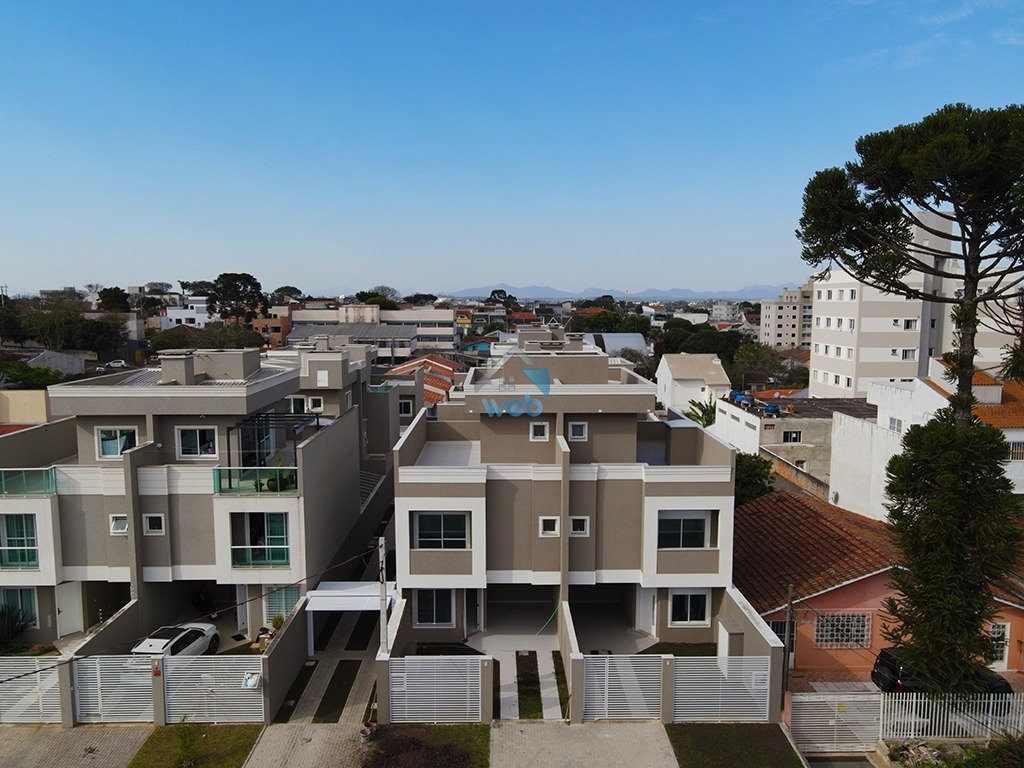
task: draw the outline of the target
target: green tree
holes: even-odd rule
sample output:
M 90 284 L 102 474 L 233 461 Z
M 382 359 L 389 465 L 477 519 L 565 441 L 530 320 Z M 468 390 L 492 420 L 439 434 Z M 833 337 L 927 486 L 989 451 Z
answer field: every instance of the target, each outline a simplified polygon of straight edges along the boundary
M 212 349 L 247 348 L 261 347 L 266 343 L 260 333 L 246 328 L 236 323 L 209 323 L 199 331 L 187 346 Z
M 967 424 L 958 424 L 953 408 L 945 408 L 926 424 L 910 427 L 903 439 L 903 453 L 892 457 L 887 467 L 888 523 L 901 557 L 890 575 L 897 596 L 886 599 L 884 607 L 890 619 L 883 627 L 885 640 L 905 648 L 913 666 L 929 676 L 940 690 L 971 692 L 979 668 L 993 657 L 993 644 L 986 630 L 997 614 L 991 585 L 1013 571 L 1022 538 L 1020 524 L 1021 504 L 1002 468 L 1011 454 L 1002 431 L 973 419 Z
M 59 383 L 65 379 L 64 374 L 58 370 L 44 367 L 34 367 L 20 361 L 4 363 L 0 372 L 6 385 L 12 389 L 44 389 L 48 386 Z
M 591 333 L 612 333 L 618 330 L 621 320 L 620 316 L 615 312 L 605 310 L 591 314 L 578 314 L 573 316 L 571 320 L 571 327 L 574 332 Z
M 267 317 L 266 298 L 259 282 L 255 277 L 247 273 L 222 273 L 213 282 L 211 292 L 207 294 L 209 309 L 223 319 L 235 324 L 249 323 L 257 316 Z
M 635 373 L 644 378 L 653 381 L 656 375 L 657 365 L 654 358 L 636 349 L 627 347 L 615 351 L 612 356 L 620 357 L 633 363 Z
M 58 298 L 32 309 L 26 317 L 26 326 L 29 334 L 47 349 L 58 351 L 73 347 L 77 338 L 78 329 L 83 320 L 83 304 L 79 299 L 65 298 Z
M 494 289 L 490 294 L 487 301 L 490 303 L 495 303 L 503 305 L 508 312 L 520 310 L 520 305 L 516 297 L 501 289 Z
M 183 293 L 196 296 L 203 296 L 210 297 L 215 293 L 216 287 L 213 282 L 204 280 L 194 281 L 184 281 L 178 280 L 179 284 Z
M 284 285 L 274 289 L 271 293 L 271 297 L 276 301 L 284 301 L 287 299 L 300 299 L 306 295 L 301 290 L 294 286 L 290 285 Z
M 164 294 L 169 293 L 172 289 L 172 284 L 168 282 L 156 281 L 146 283 L 144 289 L 146 294 Z
M 28 335 L 22 322 L 21 315 L 16 308 L 6 302 L 6 296 L 5 301 L 0 307 L 0 346 L 8 342 L 15 343 L 21 345 L 27 340 Z
M 713 397 L 709 397 L 707 401 L 703 402 L 692 399 L 688 401 L 690 407 L 685 414 L 689 418 L 704 427 L 708 427 L 715 423 L 716 417 L 716 404 Z
M 622 317 L 617 328 L 617 332 L 624 333 L 640 333 L 647 339 L 651 329 L 651 321 L 649 317 L 639 314 L 630 313 Z
M 375 305 L 379 306 L 381 310 L 398 310 L 400 307 L 398 303 L 394 300 L 381 295 L 372 295 L 365 299 L 364 303 L 367 305 Z
M 1024 106 L 979 110 L 957 103 L 946 106 L 918 122 L 863 136 L 854 144 L 859 160 L 818 172 L 806 186 L 798 236 L 803 245 L 802 259 L 814 267 L 837 267 L 863 283 L 889 293 L 949 305 L 958 336 L 948 357 L 957 389 L 951 400 L 957 425 L 970 424 L 973 399 L 972 385 L 980 309 L 994 322 L 1020 330 L 1020 313 L 1014 301 L 1024 275 Z M 959 289 L 933 291 L 932 281 L 921 277 L 953 282 Z M 915 242 L 911 232 L 914 225 L 926 234 Z
M 735 505 L 739 506 L 743 504 L 773 491 L 774 477 L 772 464 L 770 460 L 755 454 L 736 452 L 735 479 Z
M 429 293 L 416 293 L 405 296 L 403 299 L 404 302 L 416 306 L 436 303 L 438 298 L 436 295 Z
M 402 300 L 402 295 L 398 290 L 388 285 L 381 284 L 373 287 L 370 292 L 382 297 L 396 303 L 396 304 Z
M 157 352 L 169 349 L 182 349 L 203 346 L 199 341 L 197 332 L 193 332 L 191 328 L 186 330 L 185 326 L 176 326 L 156 334 L 150 340 L 150 347 Z
M 127 312 L 131 310 L 130 298 L 126 291 L 119 287 L 114 286 L 102 289 L 98 292 L 97 307 L 100 311 L 113 312 Z
M 744 376 L 751 373 L 762 373 L 769 379 L 779 375 L 783 367 L 777 352 L 767 344 L 745 341 L 740 345 L 735 354 L 732 369 L 733 378 Z

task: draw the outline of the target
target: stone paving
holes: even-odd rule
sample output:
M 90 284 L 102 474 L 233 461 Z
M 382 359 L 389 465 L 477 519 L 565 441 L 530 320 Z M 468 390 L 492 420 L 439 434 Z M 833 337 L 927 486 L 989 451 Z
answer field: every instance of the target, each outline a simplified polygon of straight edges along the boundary
M 81 768 L 86 765 L 95 768 L 125 768 L 154 729 L 151 724 L 133 725 L 82 725 L 68 730 L 56 725 L 20 725 L 0 726 L 0 738 L 3 744 L 2 765 L 20 768 Z
M 632 768 L 679 768 L 663 725 L 655 721 L 631 722 L 595 722 L 570 726 L 563 723 L 546 720 L 528 721 L 501 721 L 494 724 L 491 731 L 491 768 L 539 768 L 550 766 L 561 768 L 616 768 L 623 765 Z

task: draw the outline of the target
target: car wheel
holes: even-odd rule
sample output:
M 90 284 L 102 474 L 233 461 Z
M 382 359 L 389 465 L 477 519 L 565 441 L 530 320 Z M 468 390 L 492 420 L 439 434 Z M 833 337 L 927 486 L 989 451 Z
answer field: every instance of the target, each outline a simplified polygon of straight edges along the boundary
M 213 655 L 217 653 L 219 646 L 220 641 L 218 635 L 215 634 L 211 637 L 207 652 L 209 655 Z

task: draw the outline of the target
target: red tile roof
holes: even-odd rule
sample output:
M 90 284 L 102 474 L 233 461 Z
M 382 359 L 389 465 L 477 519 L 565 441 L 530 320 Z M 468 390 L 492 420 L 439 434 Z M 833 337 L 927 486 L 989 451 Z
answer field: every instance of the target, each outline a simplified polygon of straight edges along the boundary
M 20 431 L 38 425 L 34 424 L 0 424 L 0 435 L 5 435 Z
M 760 614 L 786 606 L 788 585 L 793 584 L 796 600 L 806 598 L 891 567 L 897 554 L 883 523 L 839 508 L 819 500 L 787 491 L 775 491 L 735 509 L 734 583 Z
M 984 422 L 999 429 L 1024 428 L 1024 384 L 1018 381 L 1008 380 L 999 381 L 984 371 L 976 370 L 972 377 L 972 383 L 975 387 L 982 386 L 1002 386 L 1001 402 L 997 404 L 979 404 L 974 407 L 974 414 Z M 946 397 L 951 393 L 953 386 L 950 382 L 937 382 L 928 378 L 927 385 Z

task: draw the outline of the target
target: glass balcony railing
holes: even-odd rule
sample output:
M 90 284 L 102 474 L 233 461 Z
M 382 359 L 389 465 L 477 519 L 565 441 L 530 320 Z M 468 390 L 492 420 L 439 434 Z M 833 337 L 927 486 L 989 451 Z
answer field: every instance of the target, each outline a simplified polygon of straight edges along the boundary
M 232 567 L 286 567 L 290 565 L 289 546 L 231 546 Z
M 257 467 L 232 468 L 214 467 L 214 492 L 218 494 L 279 494 L 284 493 L 293 494 L 298 492 L 297 483 L 298 471 L 296 467 L 255 468 Z
M 0 495 L 54 495 L 56 491 L 56 480 L 55 471 L 53 467 L 38 469 L 0 469 Z
M 39 551 L 37 547 L 0 547 L 0 569 L 9 570 L 18 570 L 22 569 L 31 570 L 39 569 Z

